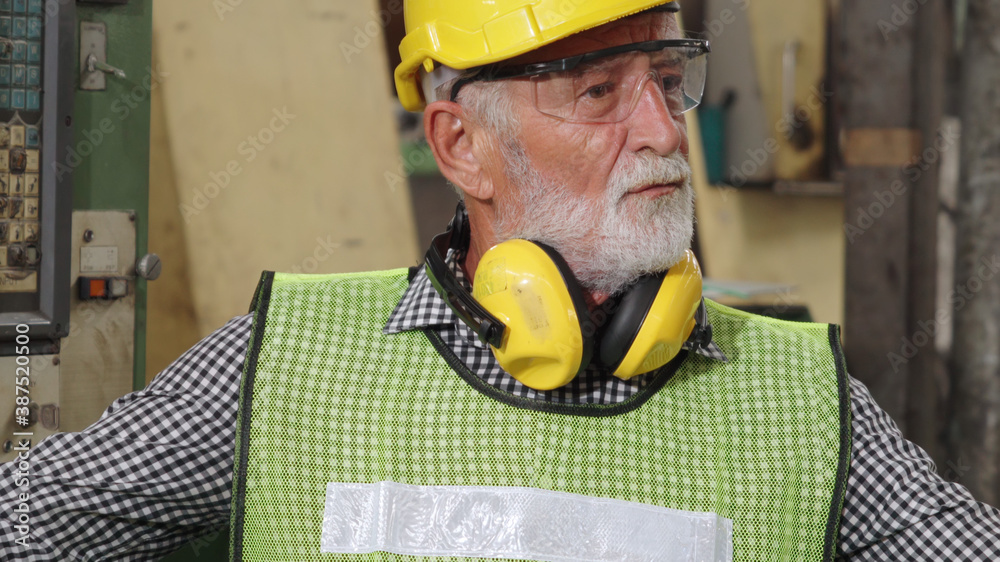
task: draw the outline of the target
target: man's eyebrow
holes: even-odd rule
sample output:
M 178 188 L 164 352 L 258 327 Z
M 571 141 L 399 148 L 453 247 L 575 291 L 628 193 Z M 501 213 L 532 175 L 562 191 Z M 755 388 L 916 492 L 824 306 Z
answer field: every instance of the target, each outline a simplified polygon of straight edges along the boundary
M 605 71 L 608 67 L 618 63 L 623 57 L 623 55 L 634 55 L 634 52 L 628 52 L 624 53 L 620 53 L 603 57 L 582 63 L 574 71 L 579 72 L 584 70 Z

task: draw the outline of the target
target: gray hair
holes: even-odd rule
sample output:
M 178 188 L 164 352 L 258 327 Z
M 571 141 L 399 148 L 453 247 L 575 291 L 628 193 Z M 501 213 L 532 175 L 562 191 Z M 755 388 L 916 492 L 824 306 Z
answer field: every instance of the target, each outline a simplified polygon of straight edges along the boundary
M 489 133 L 494 146 L 500 151 L 501 158 L 508 162 L 512 150 L 516 150 L 521 145 L 516 141 L 520 131 L 520 125 L 514 114 L 514 102 L 509 91 L 509 84 L 505 81 L 479 81 L 466 84 L 459 92 L 456 101 L 465 108 L 467 119 Z M 434 99 L 430 101 L 449 99 L 454 83 L 460 78 L 455 77 L 434 87 Z M 461 188 L 448 181 L 450 187 L 463 199 L 465 194 Z

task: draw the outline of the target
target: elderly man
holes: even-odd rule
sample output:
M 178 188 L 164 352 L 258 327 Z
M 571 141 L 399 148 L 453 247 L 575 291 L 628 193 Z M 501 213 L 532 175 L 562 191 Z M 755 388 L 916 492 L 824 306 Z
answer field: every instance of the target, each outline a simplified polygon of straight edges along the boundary
M 836 329 L 761 319 L 701 300 L 698 265 L 687 251 L 692 232 L 693 204 L 684 113 L 700 100 L 707 43 L 683 39 L 675 19 L 676 3 L 662 0 L 440 0 L 406 5 L 407 30 L 396 75 L 400 98 L 407 109 L 423 109 L 426 134 L 441 171 L 465 198 L 448 232 L 436 238 L 425 268 L 335 276 L 265 275 L 254 299 L 254 314 L 235 319 L 181 357 L 144 390 L 119 399 L 99 422 L 82 433 L 57 435 L 33 449 L 30 539 L 18 544 L 16 468 L 6 465 L 0 548 L 4 559 L 150 559 L 231 521 L 233 556 L 240 560 L 495 558 L 547 560 L 1000 560 L 1000 513 L 938 477 L 925 453 L 905 440 L 861 384 L 846 375 Z

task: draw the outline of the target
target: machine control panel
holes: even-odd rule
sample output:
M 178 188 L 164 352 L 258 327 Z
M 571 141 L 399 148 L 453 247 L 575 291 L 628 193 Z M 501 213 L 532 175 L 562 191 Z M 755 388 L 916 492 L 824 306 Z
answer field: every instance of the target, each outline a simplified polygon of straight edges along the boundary
M 40 221 L 42 210 L 41 191 L 42 105 L 42 69 L 44 50 L 43 38 L 45 22 L 43 0 L 0 0 L 0 295 L 15 293 L 34 295 L 39 291 L 38 271 L 41 259 L 40 243 L 43 235 Z M 23 297 L 17 300 L 23 305 L 37 304 L 36 299 Z
M 13 339 L 19 326 L 27 326 L 28 332 L 37 342 L 40 338 L 57 339 L 68 332 L 69 310 L 69 253 L 73 198 L 72 174 L 63 168 L 74 139 L 73 112 L 75 85 L 74 35 L 75 3 L 38 0 L 0 0 L 0 343 Z

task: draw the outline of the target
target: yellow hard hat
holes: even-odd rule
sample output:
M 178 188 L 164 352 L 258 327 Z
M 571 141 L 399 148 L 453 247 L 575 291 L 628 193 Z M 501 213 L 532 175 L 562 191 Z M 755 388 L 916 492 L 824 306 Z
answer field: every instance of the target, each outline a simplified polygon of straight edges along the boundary
M 399 46 L 402 61 L 394 73 L 398 96 L 404 108 L 411 111 L 419 111 L 426 105 L 421 92 L 419 70 L 421 65 L 428 74 L 435 68 L 435 63 L 459 70 L 493 63 L 512 58 L 581 31 L 661 5 L 670 4 L 673 0 L 404 0 L 404 13 L 406 34 Z

